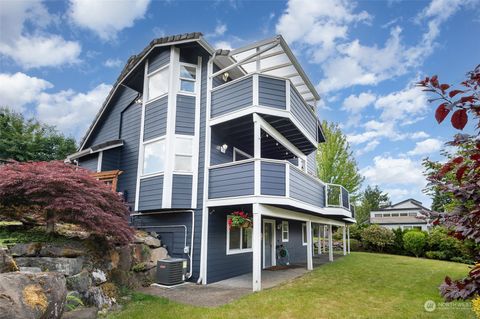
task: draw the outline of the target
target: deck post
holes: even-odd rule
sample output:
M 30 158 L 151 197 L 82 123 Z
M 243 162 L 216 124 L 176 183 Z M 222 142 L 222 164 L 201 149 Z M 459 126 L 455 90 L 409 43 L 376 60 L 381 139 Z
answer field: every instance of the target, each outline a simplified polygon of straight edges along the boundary
M 343 241 L 343 255 L 346 255 L 347 253 L 346 235 L 346 230 L 347 226 L 346 225 L 342 227 L 343 229 L 343 239 L 342 237 Z
M 262 266 L 261 262 L 262 258 L 262 252 L 261 248 L 262 244 L 261 231 L 261 205 L 257 203 L 253 204 L 253 226 L 252 251 L 253 249 L 252 258 L 252 287 L 253 291 L 261 291 L 261 276 Z
M 312 225 L 311 221 L 307 221 L 306 223 L 307 247 L 307 270 L 313 270 L 313 246 L 312 237 L 313 239 L 312 232 Z
M 347 248 L 348 246 L 347 251 L 349 255 L 350 253 L 350 234 L 349 227 L 351 226 L 347 226 Z
M 333 261 L 333 239 L 332 225 L 328 225 L 328 235 L 329 253 L 329 261 Z
M 326 254 L 327 252 L 327 227 L 328 226 L 324 225 L 323 234 L 323 249 Z
M 318 226 L 318 236 L 317 241 L 318 239 L 318 245 L 317 249 L 318 255 L 321 255 L 322 253 L 322 241 L 321 239 L 322 233 L 321 229 L 322 227 L 319 223 Z

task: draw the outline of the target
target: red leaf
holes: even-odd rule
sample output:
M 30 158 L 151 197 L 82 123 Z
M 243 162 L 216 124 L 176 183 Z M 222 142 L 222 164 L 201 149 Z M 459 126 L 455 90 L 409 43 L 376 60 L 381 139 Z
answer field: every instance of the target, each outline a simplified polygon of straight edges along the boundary
M 465 172 L 465 170 L 468 168 L 466 167 L 468 166 L 464 165 L 462 166 L 457 170 L 456 174 L 456 178 L 459 183 L 461 183 L 461 181 Z
M 450 162 L 456 163 L 454 164 L 459 164 L 463 162 L 464 158 L 461 156 L 455 158 Z
M 472 102 L 474 101 L 474 96 L 472 95 L 470 96 L 462 97 L 460 100 L 461 103 Z
M 443 91 L 447 90 L 450 86 L 451 85 L 445 84 L 441 84 L 440 87 L 441 90 Z
M 474 154 L 470 156 L 471 159 L 478 162 L 479 160 L 480 162 L 480 154 Z
M 453 91 L 449 92 L 449 96 L 452 98 L 456 95 L 460 93 L 464 93 L 464 91 L 460 90 L 451 90 Z
M 446 103 L 442 103 L 437 109 L 435 113 L 435 117 L 437 121 L 439 124 L 443 121 L 450 111 L 450 110 L 446 108 Z
M 467 111 L 465 109 L 461 109 L 454 112 L 451 119 L 451 122 L 454 128 L 461 130 L 464 128 L 468 121 Z
M 453 168 L 451 163 L 445 163 L 447 164 L 443 165 L 439 172 L 440 177 L 442 177 L 447 173 L 453 169 L 451 168 Z

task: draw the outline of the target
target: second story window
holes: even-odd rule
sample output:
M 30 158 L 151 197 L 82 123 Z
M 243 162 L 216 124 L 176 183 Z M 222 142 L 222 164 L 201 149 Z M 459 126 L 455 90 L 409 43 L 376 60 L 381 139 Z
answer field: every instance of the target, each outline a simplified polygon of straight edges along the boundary
M 195 93 L 196 71 L 196 67 L 195 65 L 191 65 L 181 64 L 180 67 L 180 91 L 191 93 Z
M 193 172 L 193 137 L 181 137 L 177 136 L 175 142 L 175 168 L 174 166 L 175 171 L 186 172 Z
M 169 89 L 169 68 L 165 66 L 165 68 L 155 71 L 148 76 L 148 93 L 147 102 L 154 99 L 167 93 Z
M 165 144 L 165 140 L 161 139 L 156 141 L 145 144 L 144 148 L 143 169 L 143 175 L 158 173 L 164 171 L 165 161 L 165 151 L 166 153 Z

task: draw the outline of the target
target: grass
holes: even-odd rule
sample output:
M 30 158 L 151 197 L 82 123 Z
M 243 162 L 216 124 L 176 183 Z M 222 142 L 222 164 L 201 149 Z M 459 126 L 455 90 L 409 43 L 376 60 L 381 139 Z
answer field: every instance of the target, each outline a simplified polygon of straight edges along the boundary
M 458 302 L 454 305 L 448 305 L 431 313 L 424 311 L 424 303 L 428 300 L 443 303 L 437 288 L 447 274 L 455 278 L 463 277 L 469 269 L 467 265 L 457 263 L 393 255 L 375 254 L 356 252 L 333 263 L 324 265 L 302 277 L 280 286 L 257 293 L 246 296 L 230 304 L 215 308 L 206 308 L 189 306 L 172 302 L 167 299 L 134 293 L 131 302 L 125 306 L 122 312 L 110 314 L 109 319 L 138 318 L 272 318 L 278 319 L 291 318 L 466 318 L 476 318 L 470 308 L 470 303 Z M 457 309 L 445 309 L 457 305 Z M 465 305 L 468 309 L 458 309 Z

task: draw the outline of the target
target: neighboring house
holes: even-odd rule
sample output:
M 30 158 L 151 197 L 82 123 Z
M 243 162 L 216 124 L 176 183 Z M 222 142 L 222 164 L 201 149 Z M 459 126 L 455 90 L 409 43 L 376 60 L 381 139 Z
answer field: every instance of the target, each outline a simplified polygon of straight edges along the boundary
M 416 229 L 428 231 L 431 226 L 428 219 L 421 211 L 430 211 L 429 209 L 423 206 L 421 202 L 413 199 L 408 199 L 398 203 L 382 208 L 376 211 L 371 211 L 370 216 L 370 224 L 377 224 L 390 229 L 401 228 L 404 230 L 409 229 Z
M 282 244 L 289 250 L 291 263 L 303 263 L 311 270 L 314 252 L 313 237 L 332 230 L 332 226 L 343 227 L 344 244 L 348 233 L 348 225 L 354 222 L 350 207 L 349 194 L 342 186 L 325 183 L 316 178 L 316 152 L 318 143 L 325 140 L 315 108 L 319 95 L 282 37 L 278 36 L 233 50 L 214 50 L 198 32 L 155 39 L 140 53 L 130 58 L 82 142 L 78 151 L 67 159 L 95 172 L 119 170 L 117 190 L 122 193 L 131 210 L 131 222 L 135 227 L 157 232 L 171 256 L 189 258 L 189 279 L 206 284 L 251 272 L 253 289 L 261 290 L 261 269 L 276 265 L 276 246 Z M 253 216 L 253 228 L 228 229 L 227 216 L 239 209 Z

